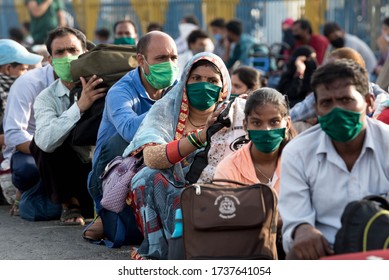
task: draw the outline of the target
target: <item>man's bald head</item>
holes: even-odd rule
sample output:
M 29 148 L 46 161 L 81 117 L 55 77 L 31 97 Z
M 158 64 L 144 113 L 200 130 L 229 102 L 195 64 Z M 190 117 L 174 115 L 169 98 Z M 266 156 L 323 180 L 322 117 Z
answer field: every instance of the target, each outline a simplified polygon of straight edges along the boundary
M 176 49 L 175 43 L 172 37 L 167 34 L 167 33 L 159 31 L 152 31 L 145 34 L 145 35 L 141 37 L 137 45 L 137 53 L 139 53 L 145 56 L 147 56 L 147 52 L 150 45 L 150 44 L 154 43 L 159 44 L 163 43 L 173 45 Z

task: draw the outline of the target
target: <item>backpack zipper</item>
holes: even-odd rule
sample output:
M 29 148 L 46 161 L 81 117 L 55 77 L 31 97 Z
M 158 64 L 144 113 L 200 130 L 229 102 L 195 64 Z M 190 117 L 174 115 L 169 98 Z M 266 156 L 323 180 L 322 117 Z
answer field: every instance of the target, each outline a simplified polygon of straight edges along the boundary
M 196 185 L 192 185 L 194 186 L 196 195 L 201 195 L 201 186 L 197 184 L 194 184 Z

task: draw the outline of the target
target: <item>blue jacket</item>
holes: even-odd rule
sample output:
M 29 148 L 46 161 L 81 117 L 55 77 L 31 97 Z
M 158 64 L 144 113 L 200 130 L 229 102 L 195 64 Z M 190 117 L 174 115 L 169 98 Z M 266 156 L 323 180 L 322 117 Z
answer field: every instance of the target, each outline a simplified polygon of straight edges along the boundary
M 110 88 L 106 97 L 104 110 L 98 133 L 96 147 L 94 154 L 93 162 L 96 162 L 101 150 L 102 145 L 110 139 L 116 132 L 120 134 L 124 140 L 130 143 L 145 116 L 148 111 L 155 102 L 155 101 L 150 98 L 141 82 L 140 71 L 141 71 L 138 66 L 137 68 L 129 72 Z
M 229 69 L 233 66 L 235 62 L 239 60 L 242 64 L 247 65 L 247 61 L 249 56 L 249 52 L 252 47 L 256 42 L 254 38 L 247 34 L 242 34 L 240 39 L 237 43 L 233 51 L 232 55 L 226 63 L 227 68 Z

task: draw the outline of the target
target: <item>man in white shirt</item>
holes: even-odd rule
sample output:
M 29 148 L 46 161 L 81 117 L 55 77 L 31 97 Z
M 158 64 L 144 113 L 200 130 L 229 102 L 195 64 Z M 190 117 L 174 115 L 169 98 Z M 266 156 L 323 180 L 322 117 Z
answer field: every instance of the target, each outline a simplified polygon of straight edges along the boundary
M 283 245 L 289 259 L 317 259 L 333 253 L 332 245 L 335 241 L 335 236 L 341 225 L 340 218 L 347 204 L 352 201 L 361 199 L 365 196 L 372 194 L 381 194 L 389 191 L 389 160 L 387 156 L 389 149 L 389 126 L 367 117 L 373 110 L 374 102 L 374 97 L 369 91 L 368 75 L 366 70 L 352 61 L 341 59 L 327 64 L 317 69 L 312 78 L 312 87 L 315 93 L 316 103 L 316 108 L 319 124 L 309 129 L 298 136 L 285 147 L 281 161 L 281 179 L 279 208 L 281 217 L 283 221 Z
M 18 196 L 16 190 L 11 181 L 11 172 L 9 160 L 2 160 L 6 158 L 1 153 L 4 144 L 3 114 L 6 107 L 9 91 L 11 87 L 17 78 L 27 73 L 29 68 L 35 65 L 39 68 L 43 57 L 29 52 L 25 47 L 13 40 L 7 39 L 0 39 L 0 159 L 1 163 L 0 172 L 0 183 L 1 187 L 0 192 L 0 204 L 3 204 L 4 195 L 8 204 L 13 204 L 13 208 L 16 207 Z
M 83 89 L 80 98 L 70 106 L 69 92 L 74 86 L 70 72 L 70 63 L 87 50 L 86 39 L 85 35 L 78 30 L 66 27 L 61 27 L 50 31 L 46 44 L 50 56 L 49 61 L 59 79 L 55 81 L 38 95 L 33 106 L 36 123 L 35 134 L 30 146 L 31 153 L 36 161 L 41 177 L 48 193 L 53 202 L 62 203 L 61 225 L 84 225 L 84 217 L 93 217 L 93 204 L 88 193 L 86 183 L 88 174 L 91 168 L 90 147 L 77 147 L 70 145 L 67 141 L 67 137 L 86 110 L 90 108 L 96 100 L 105 96 L 106 88 L 96 88 L 103 80 L 93 75 L 87 82 L 83 77 L 80 77 Z
M 12 181 L 19 191 L 23 192 L 28 190 L 37 184 L 41 183 L 39 174 L 34 160 L 30 153 L 29 147 L 35 131 L 35 120 L 33 110 L 33 104 L 37 95 L 54 81 L 54 75 L 53 68 L 49 65 L 34 69 L 29 71 L 17 79 L 10 89 L 5 110 L 4 119 L 4 133 L 6 146 L 3 154 L 5 161 L 9 162 L 12 175 Z M 18 213 L 17 203 L 10 212 L 14 215 Z M 20 200 L 21 193 L 18 193 L 16 199 Z
M 47 66 L 31 70 L 15 81 L 9 92 L 4 118 L 4 124 L 6 148 L 4 152 L 5 158 L 10 158 L 12 154 L 17 151 L 20 151 L 26 154 L 30 154 L 29 149 L 29 145 L 33 137 L 35 130 L 35 119 L 33 113 L 33 104 L 37 95 L 54 81 L 54 73 L 51 65 L 47 65 Z

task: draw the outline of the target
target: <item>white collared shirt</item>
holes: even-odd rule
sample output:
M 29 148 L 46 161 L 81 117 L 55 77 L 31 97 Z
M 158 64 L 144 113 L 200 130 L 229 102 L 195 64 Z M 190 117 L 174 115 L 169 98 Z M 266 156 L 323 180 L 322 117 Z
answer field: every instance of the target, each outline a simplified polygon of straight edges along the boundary
M 334 243 L 335 235 L 341 225 L 340 219 L 345 207 L 349 202 L 360 199 L 370 194 L 381 194 L 389 191 L 389 126 L 378 121 L 367 118 L 366 134 L 362 150 L 351 171 L 347 169 L 346 164 L 336 151 L 331 140 L 321 128 L 317 125 L 304 132 L 290 142 L 284 149 L 281 160 L 281 178 L 279 208 L 283 223 L 283 244 L 285 252 L 289 252 L 293 244 L 292 234 L 296 226 L 303 223 L 308 223 L 320 230 L 331 245 Z
M 53 69 L 50 64 L 44 67 L 34 69 L 21 76 L 15 81 L 10 90 L 7 100 L 7 104 L 3 121 L 6 147 L 3 153 L 5 158 L 10 158 L 15 149 L 16 146 L 32 140 L 36 125 L 33 110 L 33 104 L 37 96 L 40 92 L 51 84 L 54 80 Z
M 46 152 L 52 152 L 57 148 L 62 145 L 72 129 L 81 117 L 80 110 L 76 102 L 69 108 L 70 102 L 69 95 L 69 91 L 59 79 L 57 79 L 47 88 L 40 93 L 37 97 L 33 107 L 36 121 L 36 129 L 34 139 L 39 148 Z

